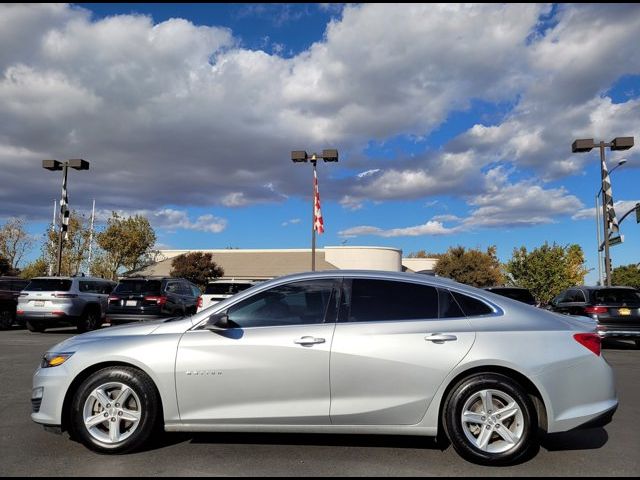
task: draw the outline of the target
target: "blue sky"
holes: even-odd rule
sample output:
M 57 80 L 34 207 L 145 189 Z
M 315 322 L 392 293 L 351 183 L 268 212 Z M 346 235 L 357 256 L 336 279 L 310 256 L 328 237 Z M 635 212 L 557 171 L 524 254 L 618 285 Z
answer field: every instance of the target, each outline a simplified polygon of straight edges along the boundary
M 311 226 L 311 167 L 290 162 L 290 150 L 338 148 L 340 163 L 317 165 L 326 233 L 318 237 L 318 245 L 377 245 L 401 248 L 405 254 L 422 250 L 440 253 L 455 245 L 484 249 L 493 244 L 504 262 L 518 246 L 534 249 L 545 242 L 580 243 L 586 254 L 589 284 L 596 281 L 596 244 L 594 197 L 600 186 L 599 153 L 572 154 L 570 147 L 575 137 L 609 141 L 616 136 L 634 136 L 640 142 L 640 7 L 636 5 L 574 4 L 463 5 L 329 4 L 37 4 L 0 6 L 0 43 L 8 47 L 0 50 L 0 166 L 4 173 L 0 186 L 0 219 L 24 216 L 33 235 L 43 233 L 60 190 L 60 179 L 40 168 L 42 158 L 84 158 L 91 162 L 91 171 L 69 174 L 70 206 L 87 212 L 94 197 L 101 222 L 113 211 L 147 214 L 157 232 L 159 246 L 166 248 L 309 248 Z M 607 152 L 610 170 L 622 158 L 629 160 L 611 176 L 619 217 L 638 201 L 640 146 L 626 152 Z M 626 241 L 612 249 L 613 266 L 639 262 L 640 228 L 632 215 L 621 226 Z

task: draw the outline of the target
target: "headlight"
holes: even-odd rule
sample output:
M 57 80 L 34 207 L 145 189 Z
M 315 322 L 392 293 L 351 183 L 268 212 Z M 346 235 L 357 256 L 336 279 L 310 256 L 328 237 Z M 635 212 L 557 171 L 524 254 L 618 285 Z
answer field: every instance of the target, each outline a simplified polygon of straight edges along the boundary
M 41 368 L 46 368 L 58 366 L 64 363 L 72 356 L 74 352 L 66 352 L 62 353 L 46 353 L 43 357 L 41 364 Z

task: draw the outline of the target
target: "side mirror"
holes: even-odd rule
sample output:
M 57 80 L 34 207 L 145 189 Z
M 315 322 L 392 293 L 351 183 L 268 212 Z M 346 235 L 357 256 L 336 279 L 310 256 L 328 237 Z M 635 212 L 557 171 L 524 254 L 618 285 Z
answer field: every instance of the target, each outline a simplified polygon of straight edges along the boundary
M 225 313 L 217 313 L 211 315 L 205 325 L 204 328 L 208 330 L 215 331 L 223 331 L 232 328 L 232 324 L 227 314 Z

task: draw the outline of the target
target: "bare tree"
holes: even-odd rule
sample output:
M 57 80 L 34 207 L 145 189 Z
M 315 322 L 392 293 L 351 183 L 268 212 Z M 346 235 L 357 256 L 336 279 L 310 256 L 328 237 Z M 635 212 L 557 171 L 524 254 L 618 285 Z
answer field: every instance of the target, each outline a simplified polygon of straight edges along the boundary
M 26 254 L 30 252 L 34 244 L 34 238 L 28 234 L 24 227 L 24 219 L 14 217 L 9 219 L 0 229 L 0 256 L 5 257 L 13 269 L 17 269 L 20 263 Z

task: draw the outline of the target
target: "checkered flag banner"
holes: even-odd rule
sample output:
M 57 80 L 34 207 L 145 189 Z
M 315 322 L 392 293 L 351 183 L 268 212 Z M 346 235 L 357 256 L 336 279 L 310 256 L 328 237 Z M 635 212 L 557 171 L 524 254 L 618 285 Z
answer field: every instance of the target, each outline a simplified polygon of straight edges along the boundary
M 603 158 L 602 163 L 602 173 L 603 179 L 602 183 L 603 193 L 603 201 L 606 207 L 609 235 L 615 234 L 619 233 L 619 227 L 615 212 L 610 179 L 607 167 Z
M 321 234 L 324 232 L 323 218 L 322 216 L 320 204 L 320 199 L 318 187 L 317 174 L 314 168 L 314 224 L 313 226 L 314 230 Z
M 63 181 L 62 192 L 62 196 L 60 204 L 61 224 L 62 232 L 64 232 L 64 241 L 68 240 L 68 234 L 69 214 L 70 214 L 68 206 L 67 181 L 67 178 L 65 174 Z

